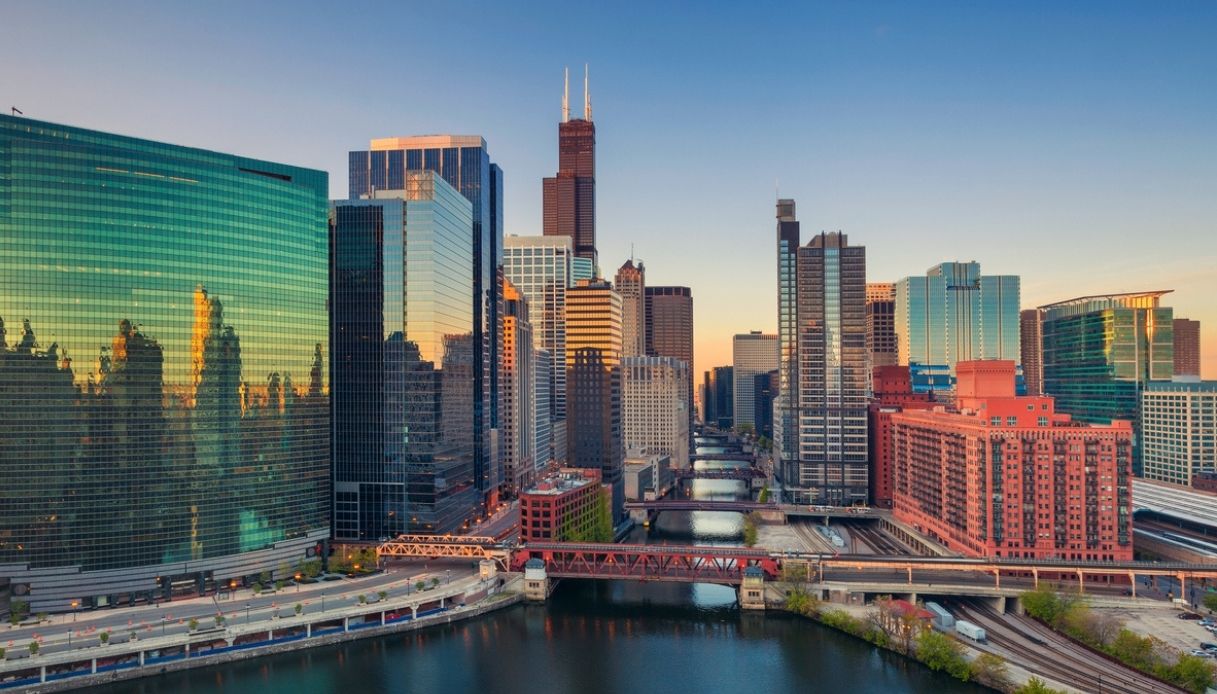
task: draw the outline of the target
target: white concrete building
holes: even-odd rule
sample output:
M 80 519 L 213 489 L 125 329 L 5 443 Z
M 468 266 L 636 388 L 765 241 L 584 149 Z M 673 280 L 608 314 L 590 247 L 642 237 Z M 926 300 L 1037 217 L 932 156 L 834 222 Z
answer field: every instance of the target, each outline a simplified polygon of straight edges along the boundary
M 1192 486 L 1194 476 L 1200 472 L 1217 472 L 1217 381 L 1150 381 L 1145 386 L 1141 396 L 1141 440 L 1142 474 L 1144 478 Z
M 669 455 L 673 466 L 683 468 L 689 465 L 689 418 L 687 397 L 688 365 L 683 361 L 670 357 L 627 357 L 622 361 L 624 379 L 623 410 L 623 437 L 625 449 L 647 455 Z
M 759 331 L 753 331 L 747 334 L 736 334 L 733 340 L 733 398 L 734 426 L 737 431 L 745 424 L 755 429 L 756 421 L 754 410 L 754 376 L 778 369 L 779 359 L 778 339 L 776 334 L 763 334 Z

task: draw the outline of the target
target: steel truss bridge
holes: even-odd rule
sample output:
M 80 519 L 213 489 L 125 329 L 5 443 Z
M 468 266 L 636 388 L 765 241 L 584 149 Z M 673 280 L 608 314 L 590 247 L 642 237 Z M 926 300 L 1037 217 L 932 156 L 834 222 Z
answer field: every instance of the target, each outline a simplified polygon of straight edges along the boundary
M 690 455 L 690 462 L 705 461 L 755 461 L 755 454 L 742 452 L 708 453 L 699 454 L 695 453 Z
M 378 546 L 379 557 L 492 559 L 507 569 L 519 571 L 529 559 L 537 558 L 544 562 L 549 575 L 556 578 L 621 579 L 740 584 L 746 567 L 758 566 L 770 581 L 781 576 L 785 566 L 809 569 L 821 577 L 832 571 L 832 582 L 873 582 L 878 574 L 898 572 L 912 585 L 920 574 L 959 574 L 955 580 L 1001 588 L 1002 576 L 1050 580 L 1075 579 L 1081 587 L 1087 577 L 1136 583 L 1135 576 L 1171 576 L 1185 585 L 1187 580 L 1217 580 L 1217 564 L 1199 564 L 1179 562 L 1103 562 L 945 557 L 858 555 L 772 551 L 756 548 L 596 543 L 533 543 L 517 546 L 501 543 L 489 537 L 404 535 Z
M 648 545 L 551 543 L 531 543 L 513 552 L 512 566 L 521 571 L 528 560 L 536 558 L 544 562 L 548 576 L 555 578 L 634 579 L 653 581 L 704 582 L 736 585 L 741 583 L 745 568 L 757 565 L 771 580 L 778 576 L 778 562 L 766 551 L 741 548 Z
M 690 468 L 682 468 L 673 472 L 674 478 L 679 480 L 688 479 L 735 480 L 741 480 L 745 481 L 768 477 L 763 471 L 753 467 L 744 468 L 710 469 L 701 470 Z

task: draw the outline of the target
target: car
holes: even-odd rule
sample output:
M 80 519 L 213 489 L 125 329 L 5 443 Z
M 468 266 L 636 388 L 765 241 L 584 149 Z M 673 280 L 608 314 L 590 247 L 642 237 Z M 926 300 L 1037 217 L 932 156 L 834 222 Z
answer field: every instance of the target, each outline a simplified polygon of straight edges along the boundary
M 1217 650 L 1217 644 L 1205 642 L 1201 642 L 1199 645 L 1201 649 L 1206 650 Z
M 1203 627 L 1212 626 L 1217 626 L 1217 622 L 1209 618 L 1199 620 L 1198 624 Z
M 1208 651 L 1200 649 L 1194 649 L 1190 651 L 1190 654 L 1196 657 L 1205 658 L 1214 658 L 1214 654 Z
M 1183 620 L 1200 620 L 1202 619 L 1201 615 L 1191 612 L 1184 611 L 1178 614 L 1176 618 Z

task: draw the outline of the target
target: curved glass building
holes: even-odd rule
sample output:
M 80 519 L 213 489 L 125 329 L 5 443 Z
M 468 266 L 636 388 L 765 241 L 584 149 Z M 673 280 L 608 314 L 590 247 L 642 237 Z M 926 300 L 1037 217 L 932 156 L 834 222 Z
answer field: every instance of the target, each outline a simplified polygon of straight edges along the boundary
M 74 600 L 87 607 L 206 592 L 269 570 L 277 574 L 320 551 L 329 531 L 329 452 L 327 360 L 327 174 L 318 171 L 0 115 L 0 481 L 0 594 L 30 602 L 32 611 L 66 609 Z

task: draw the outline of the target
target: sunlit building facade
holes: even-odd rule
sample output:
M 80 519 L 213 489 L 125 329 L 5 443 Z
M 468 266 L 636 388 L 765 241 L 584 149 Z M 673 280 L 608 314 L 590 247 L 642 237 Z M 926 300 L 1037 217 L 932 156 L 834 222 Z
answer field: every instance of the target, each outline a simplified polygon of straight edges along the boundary
M 796 207 L 794 199 L 779 199 L 776 204 L 777 282 L 779 377 L 778 393 L 775 400 L 773 448 L 775 456 L 775 472 L 782 479 L 787 468 L 782 462 L 796 460 L 798 453 L 798 439 L 797 318 L 796 313 L 797 291 L 796 264 L 797 252 L 800 241 L 800 224 L 796 218 Z
M 502 491 L 507 497 L 513 497 L 535 480 L 537 463 L 535 422 L 536 406 L 536 385 L 533 335 L 527 303 L 520 292 L 508 280 L 504 280 L 501 347 L 502 359 L 500 382 L 502 396 L 501 417 L 503 474 Z
M 381 190 L 369 199 L 334 201 L 331 213 L 331 304 L 334 420 L 334 536 L 343 541 L 375 541 L 407 532 L 434 533 L 455 531 L 478 512 L 479 496 L 475 482 L 474 405 L 481 390 L 472 375 L 477 353 L 473 339 L 474 317 L 469 297 L 473 291 L 474 269 L 470 232 L 473 206 L 440 176 L 430 171 L 406 172 L 401 190 Z
M 635 264 L 631 258 L 618 269 L 614 283 L 614 288 L 622 296 L 623 316 L 623 357 L 646 356 L 646 308 L 645 285 L 645 267 L 641 261 Z
M 20 118 L 0 116 L 0 572 L 15 598 L 29 601 L 32 612 L 66 610 L 74 601 L 84 608 L 199 594 L 317 555 L 329 534 L 329 390 L 327 362 L 326 173 L 319 171 Z
M 632 455 L 666 455 L 677 468 L 688 467 L 690 443 L 689 439 L 687 390 L 687 365 L 683 361 L 670 357 L 633 356 L 624 358 L 622 367 L 624 384 L 622 411 L 624 449 Z
M 753 380 L 755 376 L 778 368 L 778 336 L 771 334 L 764 334 L 759 331 L 752 331 L 747 334 L 738 334 L 733 337 L 733 361 L 731 375 L 733 382 L 731 389 L 733 426 L 738 431 L 745 428 L 755 431 L 756 425 Z
M 1141 438 L 1142 474 L 1146 478 L 1193 487 L 1196 479 L 1217 473 L 1217 381 L 1192 381 L 1176 382 L 1158 381 L 1147 384 L 1141 395 Z

